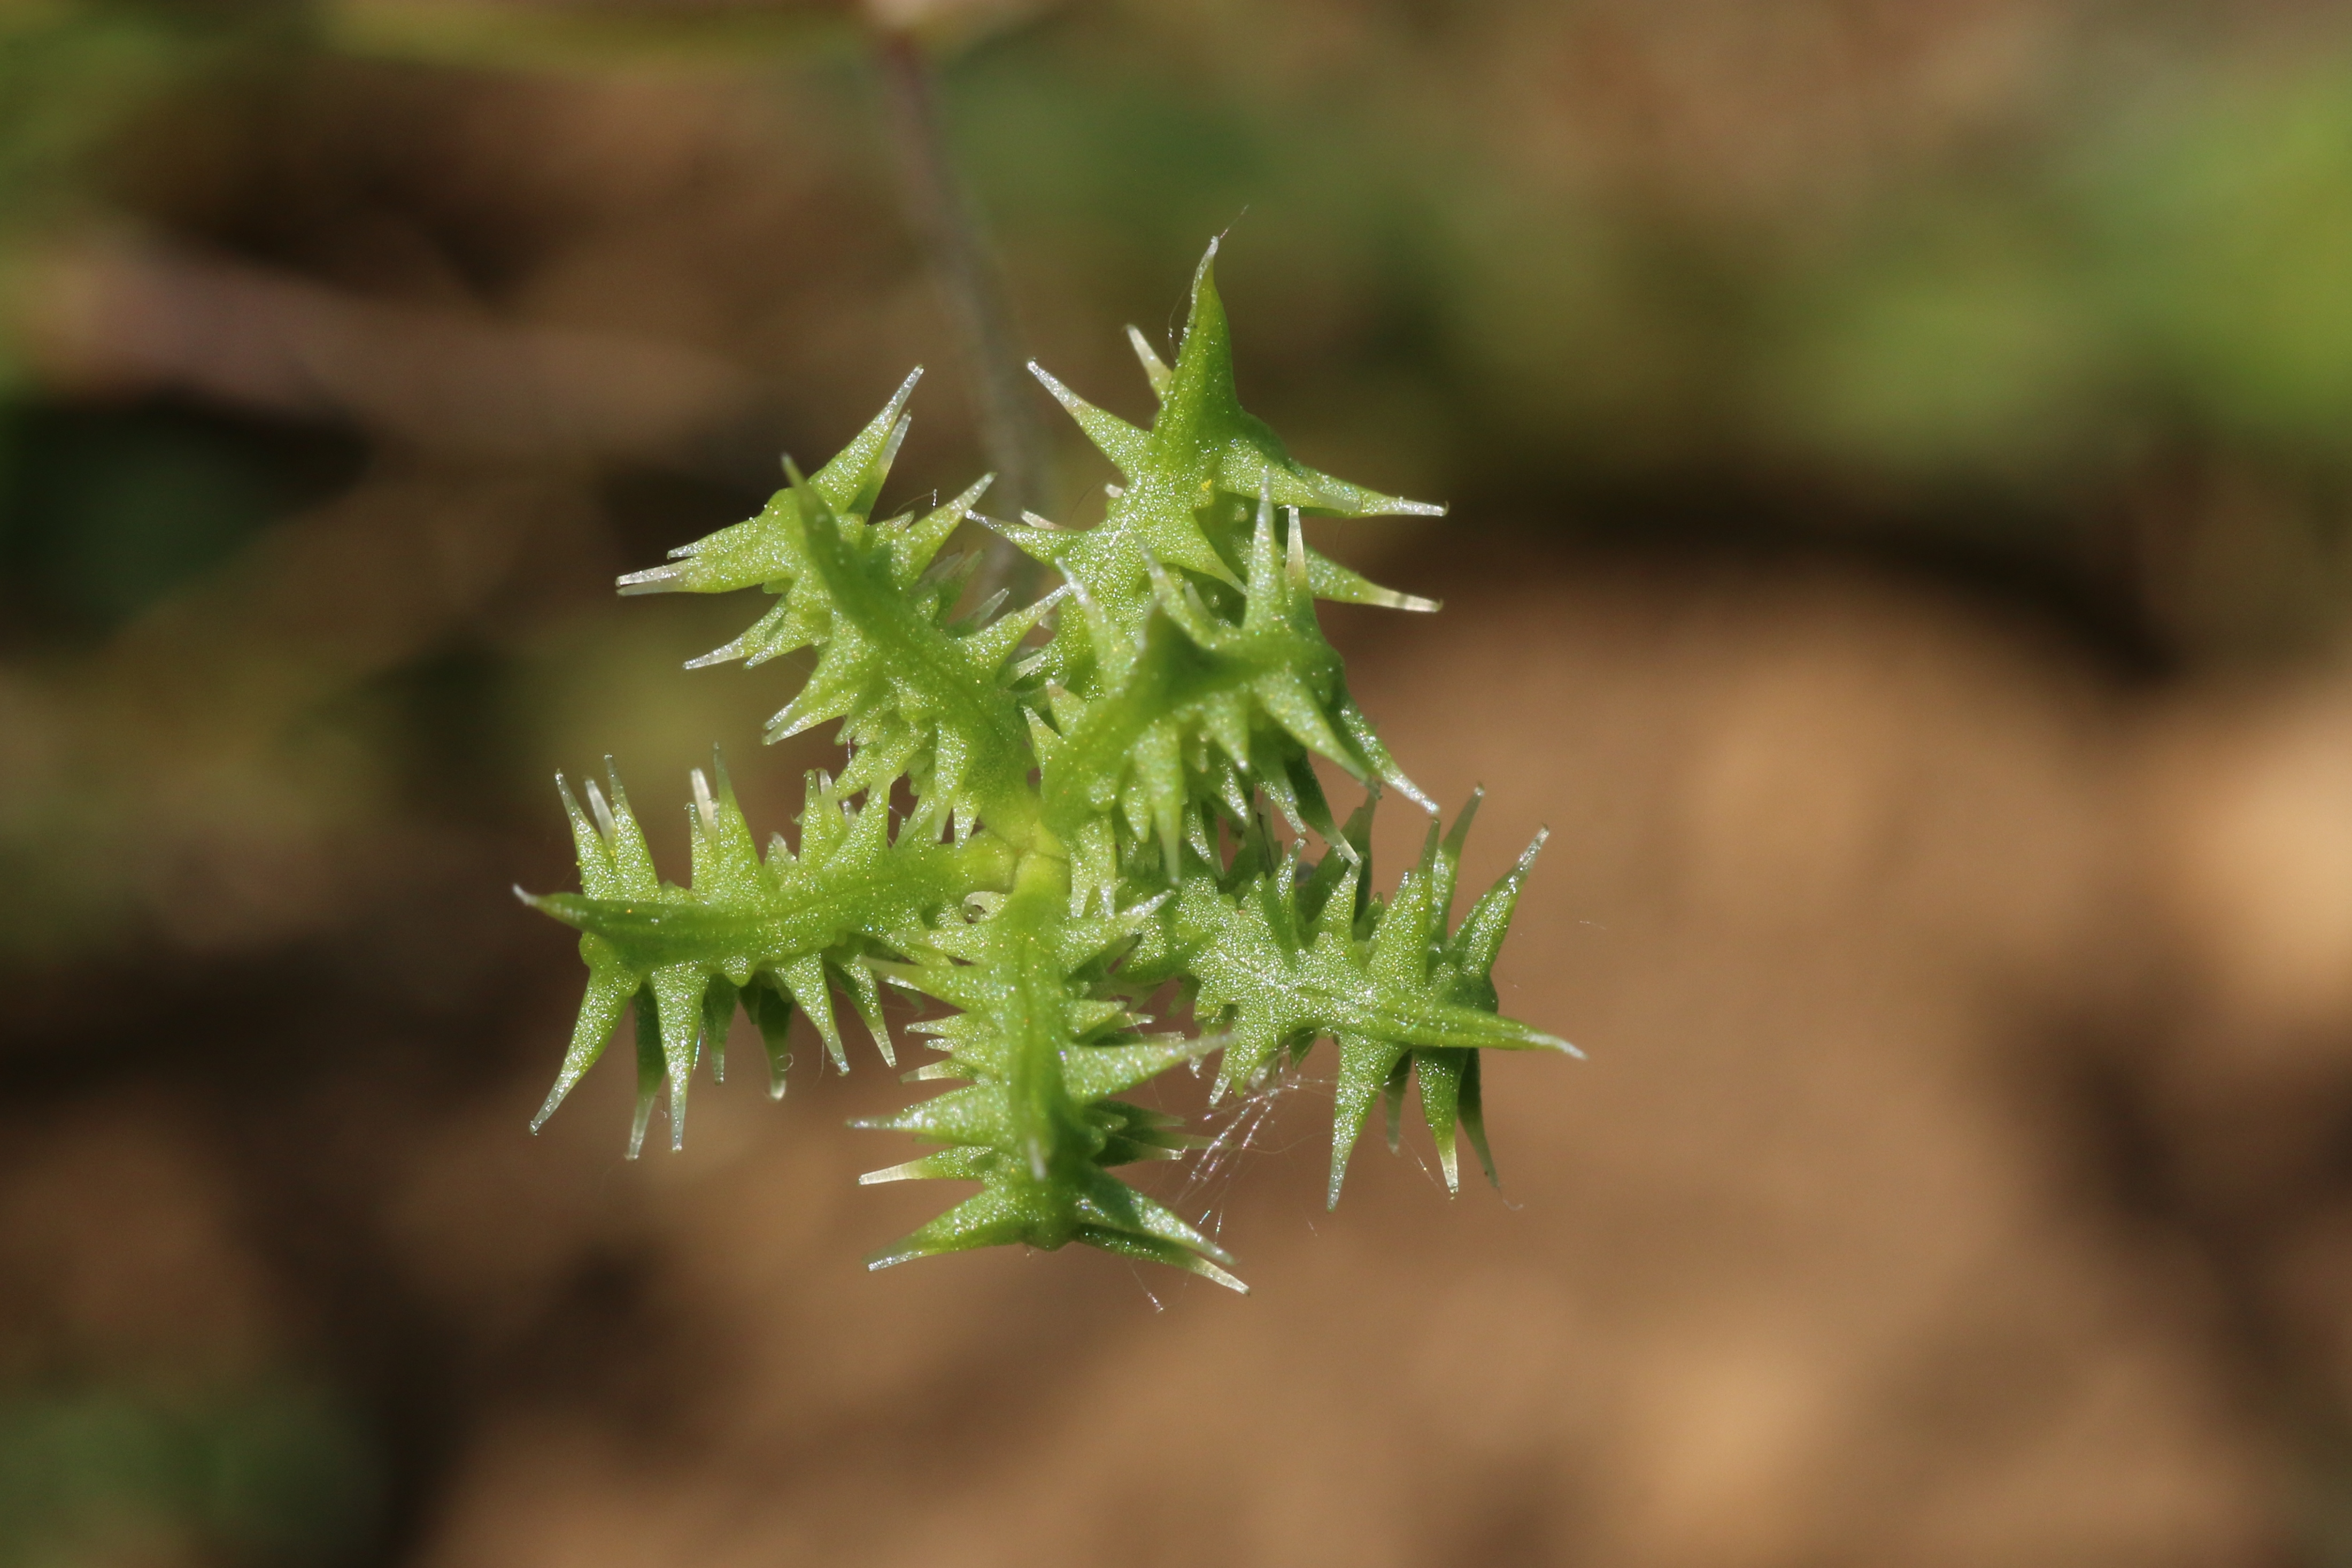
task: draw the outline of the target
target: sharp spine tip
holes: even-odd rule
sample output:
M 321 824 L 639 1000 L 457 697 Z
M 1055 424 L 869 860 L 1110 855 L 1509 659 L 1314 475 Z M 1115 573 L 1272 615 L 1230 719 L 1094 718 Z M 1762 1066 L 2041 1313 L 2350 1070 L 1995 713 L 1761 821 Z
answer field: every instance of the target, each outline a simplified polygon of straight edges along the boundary
M 1028 371 L 1055 400 L 1066 407 L 1074 409 L 1081 401 L 1067 387 L 1034 359 L 1026 362 Z
M 887 413 L 895 417 L 904 407 L 915 387 L 924 373 L 924 367 L 919 364 L 913 368 L 898 387 L 887 404 Z
M 683 581 L 684 569 L 677 565 L 664 565 L 622 575 L 615 580 L 617 592 L 622 596 L 635 596 L 669 591 Z

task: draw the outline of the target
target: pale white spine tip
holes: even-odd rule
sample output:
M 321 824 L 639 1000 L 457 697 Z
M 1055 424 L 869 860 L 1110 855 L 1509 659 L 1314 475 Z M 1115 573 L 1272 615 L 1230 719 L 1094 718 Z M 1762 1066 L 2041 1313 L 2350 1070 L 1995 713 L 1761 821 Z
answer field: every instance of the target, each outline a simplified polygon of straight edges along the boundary
M 530 1124 L 530 1132 L 536 1136 L 560 1106 L 577 1082 L 580 1074 L 568 1071 L 559 1076 L 543 1103 Z
M 719 831 L 715 803 L 707 778 L 700 767 L 690 770 L 689 779 L 697 813 L 706 835 L 715 837 Z
M 1387 782 L 1426 814 L 1433 818 L 1441 816 L 1442 812 L 1437 803 L 1423 791 L 1407 777 L 1399 772 L 1387 778 Z
M 1129 324 L 1126 329 L 1130 344 L 1146 375 L 1149 383 L 1155 396 L 1163 398 L 1173 373 L 1154 350 L 1146 337 L 1136 326 Z
M 682 565 L 665 565 L 622 575 L 616 579 L 616 589 L 621 596 L 634 596 L 669 591 L 681 584 L 687 573 Z
M 1066 408 L 1074 412 L 1084 405 L 1080 399 L 1043 367 L 1038 361 L 1033 360 L 1027 362 L 1027 369 L 1053 397 Z
M 603 791 L 593 779 L 584 781 L 591 810 L 595 820 L 602 836 L 610 843 L 616 841 L 618 834 L 617 823 Z
M 924 372 L 924 368 L 917 364 L 904 380 L 893 395 L 886 410 L 887 416 L 895 418 L 903 409 Z
M 892 465 L 911 427 L 911 416 L 902 414 L 894 424 L 879 455 L 879 466 L 886 474 Z
M 1237 1277 L 1206 1259 L 1199 1259 L 1192 1266 L 1190 1270 L 1241 1295 L 1246 1296 L 1251 1293 L 1250 1287 Z

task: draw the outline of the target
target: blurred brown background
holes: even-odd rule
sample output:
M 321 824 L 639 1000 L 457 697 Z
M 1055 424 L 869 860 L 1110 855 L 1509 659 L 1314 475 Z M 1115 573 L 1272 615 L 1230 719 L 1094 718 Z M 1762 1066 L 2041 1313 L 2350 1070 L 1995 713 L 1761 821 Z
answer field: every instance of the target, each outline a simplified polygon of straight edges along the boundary
M 676 875 L 684 770 L 722 742 L 763 832 L 820 748 L 755 744 L 792 674 L 678 671 L 751 617 L 736 601 L 614 601 L 612 577 L 759 506 L 781 450 L 821 460 L 917 361 L 932 365 L 895 495 L 961 485 L 983 465 L 956 336 L 904 205 L 866 16 L 812 5 L 525 0 L 0 0 L 0 1568 L 1159 1563 L 1621 1565 L 2352 1563 L 2352 12 L 2333 5 L 2021 0 L 1229 0 L 884 8 L 937 51 L 950 141 L 993 235 L 1026 342 L 1071 385 L 1136 418 L 1148 402 L 1118 329 L 1171 327 L 1202 245 L 1221 231 L 1244 394 L 1317 466 L 1454 507 L 1442 524 L 1320 525 L 1331 548 L 1447 612 L 1327 617 L 1396 754 L 1436 794 L 1490 789 L 1470 869 L 1492 876 L 1539 822 L 1554 829 L 1502 969 L 1507 1009 L 1580 1041 L 1591 1060 L 1496 1062 L 1488 1096 L 1505 1189 L 1446 1201 L 1424 1148 L 1361 1151 L 1341 1209 L 1321 1209 L 1328 1092 L 1310 1078 L 1244 1112 L 1246 1152 L 1167 1186 L 1219 1225 L 1258 1293 L 1247 1300 L 1094 1255 L 966 1257 L 867 1276 L 859 1257 L 929 1213 L 932 1192 L 851 1185 L 903 1151 L 841 1124 L 899 1096 L 880 1065 L 711 1093 L 687 1153 L 623 1163 L 626 1070 L 607 1063 L 539 1139 L 526 1135 L 577 999 L 573 944 L 507 895 L 572 877 L 551 776 L 616 753 Z M 1079 521 L 1106 469 L 1055 429 L 1056 511 Z

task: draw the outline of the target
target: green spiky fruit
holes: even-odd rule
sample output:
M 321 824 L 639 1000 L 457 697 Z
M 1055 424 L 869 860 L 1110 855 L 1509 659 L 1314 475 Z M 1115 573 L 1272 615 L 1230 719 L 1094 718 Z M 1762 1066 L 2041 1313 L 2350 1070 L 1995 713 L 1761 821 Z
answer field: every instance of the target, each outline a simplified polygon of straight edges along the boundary
M 833 461 L 779 493 L 759 516 L 675 551 L 670 563 L 621 579 L 623 592 L 766 591 L 777 602 L 743 634 L 688 667 L 814 650 L 814 673 L 770 725 L 771 740 L 834 720 L 850 755 L 839 776 L 810 775 L 796 850 L 777 834 L 763 858 L 721 768 L 692 774 L 689 884 L 662 883 L 616 777 L 581 803 L 561 779 L 583 890 L 525 900 L 579 931 L 590 980 L 569 1051 L 535 1127 L 551 1114 L 634 1007 L 639 1080 L 632 1157 L 665 1085 L 673 1146 L 683 1142 L 688 1082 L 706 1053 L 716 1073 L 739 1005 L 760 1030 L 781 1096 L 790 1012 L 804 1012 L 844 1071 L 848 1066 L 832 998 L 842 991 L 894 1066 L 883 986 L 947 1009 L 911 1025 L 942 1057 L 909 1076 L 961 1084 L 871 1125 L 938 1146 L 863 1181 L 932 1178 L 979 1184 L 979 1192 L 868 1260 L 871 1268 L 983 1245 L 1087 1245 L 1187 1269 L 1239 1290 L 1228 1256 L 1193 1226 L 1110 1173 L 1138 1161 L 1181 1158 L 1195 1145 L 1171 1118 L 1118 1098 L 1165 1070 L 1220 1051 L 1219 1096 L 1333 1039 L 1340 1054 L 1330 1199 L 1376 1101 L 1395 1115 L 1412 1079 L 1450 1189 L 1458 1187 L 1457 1133 L 1466 1133 L 1491 1181 L 1477 1067 L 1481 1049 L 1571 1049 L 1499 1013 L 1490 971 L 1541 839 L 1449 930 L 1458 864 L 1476 798 L 1445 832 L 1356 703 L 1316 617 L 1318 598 L 1422 611 L 1436 605 L 1377 586 L 1307 548 L 1300 517 L 1440 513 L 1306 468 L 1238 401 L 1212 246 L 1194 277 L 1188 324 L 1173 367 L 1129 329 L 1160 407 L 1149 431 L 1122 422 L 1031 368 L 1122 474 L 1101 522 L 1084 530 L 973 512 L 988 481 L 925 513 L 875 518 L 917 375 Z M 991 528 L 1063 580 L 1034 604 L 958 611 L 974 559 L 940 554 L 964 521 Z M 1433 815 L 1423 854 L 1385 903 L 1370 891 L 1370 814 L 1384 786 Z M 1190 1001 L 1199 1033 L 1150 1034 L 1138 1006 L 1171 984 Z M 1365 786 L 1366 802 L 1341 831 L 1312 767 L 1318 756 Z

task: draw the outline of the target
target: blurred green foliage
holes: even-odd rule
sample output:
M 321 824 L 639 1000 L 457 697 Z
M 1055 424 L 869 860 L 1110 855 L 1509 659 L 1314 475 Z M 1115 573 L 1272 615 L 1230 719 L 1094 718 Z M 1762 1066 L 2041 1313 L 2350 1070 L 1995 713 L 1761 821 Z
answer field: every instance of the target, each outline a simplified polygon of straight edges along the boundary
M 2096 273 L 2088 282 L 2137 351 L 2146 377 L 2178 397 L 2182 414 L 2210 425 L 2221 439 L 2243 439 L 2284 455 L 2340 463 L 2352 449 L 2352 66 L 2338 56 L 2270 72 L 2225 71 L 2184 91 L 2171 116 L 2140 116 L 2102 130 L 2101 141 L 2076 177 Z
M 349 445 L 328 434 L 274 428 L 173 407 L 97 408 L 28 402 L 0 406 L 0 577 L 19 582 L 26 614 L 39 611 L 46 633 L 68 638 L 111 630 L 192 576 L 228 558 L 259 528 L 350 481 Z
M 1511 473 L 1802 461 L 1925 483 L 1980 476 L 2028 486 L 2129 457 L 2119 439 L 2189 421 L 2220 439 L 2253 438 L 2314 461 L 2341 461 L 2352 358 L 2352 298 L 2339 286 L 2352 252 L 2352 62 L 2339 49 L 2284 66 L 2229 58 L 2134 91 L 2085 74 L 2082 100 L 2042 119 L 2029 142 L 1919 157 L 1773 210 L 1705 213 L 1670 193 L 1592 180 L 1551 183 L 1501 156 L 1510 127 L 1482 125 L 1472 80 L 1420 81 L 1410 64 L 1380 91 L 1268 93 L 1246 74 L 1150 73 L 1105 26 L 987 49 L 954 78 L 964 143 L 1016 253 L 1081 247 L 1076 269 L 1164 275 L 1185 234 L 1240 222 L 1235 269 L 1278 274 L 1291 299 L 1356 302 L 1381 319 L 1374 348 L 1444 382 L 1454 424 L 1509 438 Z
M 206 1561 L 258 1564 L 341 1561 L 365 1541 L 376 1507 L 374 1462 L 352 1422 L 312 1392 L 275 1387 L 233 1390 L 207 1398 L 164 1398 L 115 1387 L 45 1395 L 0 1396 L 0 1563 L 8 1568 L 65 1568 L 131 1561 Z
M 204 47 L 197 35 L 168 13 L 129 5 L 105 6 L 74 3 L 32 4 L 19 0 L 0 12 L 0 217 L 15 224 L 53 214 L 81 200 L 89 157 L 149 96 L 180 76 Z
M 9 0 L 0 6 L 0 246 L 23 238 L 27 228 L 89 214 L 106 156 L 145 114 L 174 90 L 282 54 L 299 44 L 309 26 L 306 0 Z

